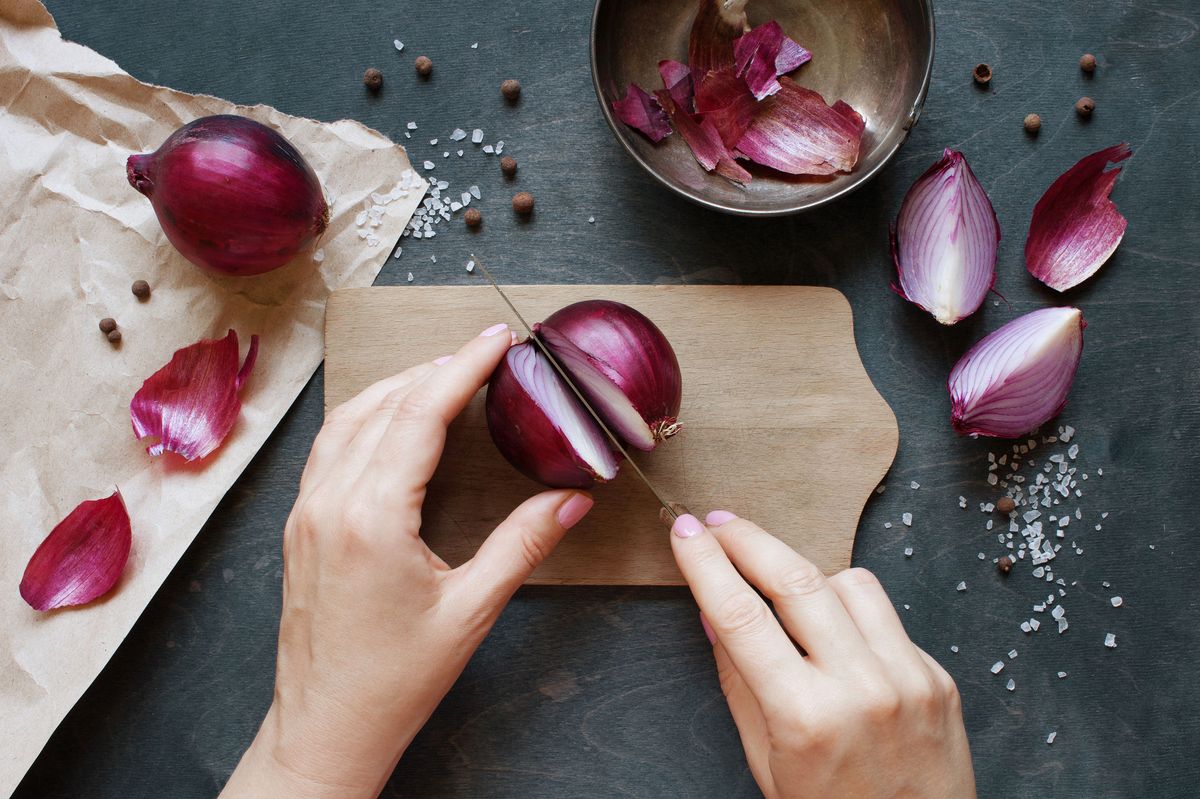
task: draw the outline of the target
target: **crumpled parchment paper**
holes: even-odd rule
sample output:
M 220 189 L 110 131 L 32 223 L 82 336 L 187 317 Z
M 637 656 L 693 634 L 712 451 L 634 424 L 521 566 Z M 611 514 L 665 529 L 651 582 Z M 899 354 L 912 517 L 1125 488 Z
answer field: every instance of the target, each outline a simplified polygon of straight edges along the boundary
M 35 0 L 3 0 L 0 4 L 0 401 L 0 780 L 0 796 L 12 792 L 64 716 L 96 677 L 216 506 L 287 410 L 323 358 L 323 323 L 326 298 L 334 288 L 370 285 L 425 191 L 420 177 L 408 197 L 389 204 L 374 248 L 360 238 L 354 219 L 372 192 L 387 193 L 410 165 L 404 150 L 380 134 L 350 120 L 324 124 L 260 106 L 250 108 L 141 83 L 94 51 L 62 39 L 50 14 Z M 214 113 L 240 113 L 277 128 L 306 156 L 334 201 L 320 264 L 307 255 L 264 277 L 236 279 L 211 276 L 187 262 L 167 242 L 147 200 L 126 182 L 125 159 L 132 153 L 154 151 L 180 124 Z M 238 332 L 243 355 L 252 332 L 262 336 L 259 359 L 244 391 L 242 416 L 224 446 L 202 464 L 185 464 L 173 455 L 152 460 L 132 435 L 128 404 L 137 387 L 179 348 L 232 329 Z M 22 602 L 17 589 L 28 558 L 46 534 L 80 501 L 108 495 L 118 485 L 132 517 L 133 551 L 121 582 L 109 596 L 88 606 L 39 614 Z M 99 319 L 115 317 L 125 338 L 115 349 L 97 329 Z M 154 291 L 150 301 L 140 304 L 129 288 L 138 277 L 148 280 Z

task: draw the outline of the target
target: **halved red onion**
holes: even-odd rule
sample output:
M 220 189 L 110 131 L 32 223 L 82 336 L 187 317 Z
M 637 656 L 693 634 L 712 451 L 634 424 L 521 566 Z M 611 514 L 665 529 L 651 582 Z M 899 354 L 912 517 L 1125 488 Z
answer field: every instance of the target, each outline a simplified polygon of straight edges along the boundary
M 710 71 L 732 66 L 734 59 L 734 42 L 749 30 L 745 9 L 749 0 L 699 0 L 698 10 L 692 26 L 689 39 L 688 62 L 693 71 L 702 75 Z
M 951 424 L 960 434 L 1013 438 L 1029 433 L 1059 413 L 1065 404 L 1081 357 L 1085 322 L 1079 308 L 1056 307 L 1037 310 L 1011 321 L 978 342 L 959 360 L 949 375 L 948 387 L 952 403 Z
M 148 198 L 168 239 L 191 263 L 226 275 L 245 276 L 259 274 L 282 266 L 303 250 L 312 246 L 325 230 L 330 214 L 318 177 L 293 145 L 276 131 L 250 119 L 234 115 L 215 115 L 194 120 L 175 131 L 155 152 L 130 156 L 127 161 L 128 183 Z
M 19 588 L 22 597 L 34 610 L 45 611 L 60 607 L 85 604 L 107 593 L 116 585 L 127 562 L 131 547 L 131 521 L 118 489 L 107 498 L 82 502 L 57 524 L 37 548 L 26 567 Z
M 719 131 L 712 120 L 702 120 L 698 122 L 689 114 L 676 106 L 667 90 L 660 90 L 655 93 L 675 128 L 680 134 L 691 150 L 698 163 L 708 172 L 715 171 L 727 179 L 740 183 L 748 183 L 751 179 L 750 174 L 736 162 L 722 140 Z
M 1025 248 L 1027 271 L 1045 284 L 1059 291 L 1064 291 L 1088 279 L 1109 259 L 1123 238 L 1128 223 L 1109 198 L 1121 167 L 1105 171 L 1109 163 L 1121 163 L 1133 153 L 1125 142 L 1089 155 L 1079 161 L 1052 184 L 1035 206 Z
M 946 148 L 942 157 L 915 182 L 906 195 L 891 234 L 893 256 L 899 279 L 892 287 L 898 294 L 930 313 L 942 324 L 950 325 L 976 312 L 995 282 L 1000 228 L 990 200 L 960 152 Z
M 613 101 L 612 106 L 619 119 L 627 125 L 639 131 L 653 142 L 660 141 L 672 132 L 669 120 L 656 98 L 648 94 L 635 84 L 630 83 L 624 99 Z
M 511 347 L 491 377 L 486 397 L 486 414 L 490 433 L 499 450 L 510 463 L 531 479 L 556 488 L 584 488 L 613 479 L 618 474 L 619 462 L 605 435 L 534 343 L 527 341 Z
M 254 366 L 258 350 L 258 335 L 252 335 L 246 357 L 239 370 L 239 348 L 237 333 L 231 329 L 224 339 L 204 340 L 176 351 L 169 362 L 146 380 L 131 401 L 130 410 L 134 433 L 138 440 L 151 435 L 159 440 L 146 449 L 149 454 L 156 456 L 166 451 L 175 452 L 190 461 L 206 457 L 219 446 L 234 426 L 241 409 L 239 393 Z
M 604 300 L 592 300 L 572 304 L 560 309 L 534 328 L 607 426 L 627 445 L 649 452 L 679 430 L 678 418 L 682 399 L 682 374 L 673 348 L 657 326 L 637 310 L 625 304 Z
M 811 53 L 784 34 L 778 22 L 772 20 L 754 28 L 734 42 L 734 66 L 737 75 L 741 76 L 756 99 L 761 100 L 779 91 L 781 87 L 777 77 L 792 71 L 811 59 Z
M 760 103 L 750 126 L 735 147 L 735 155 L 789 174 L 806 175 L 825 175 L 840 171 L 849 172 L 857 162 L 865 125 L 863 118 L 842 100 L 829 107 L 820 94 L 798 85 L 786 77 L 780 78 L 781 90 Z

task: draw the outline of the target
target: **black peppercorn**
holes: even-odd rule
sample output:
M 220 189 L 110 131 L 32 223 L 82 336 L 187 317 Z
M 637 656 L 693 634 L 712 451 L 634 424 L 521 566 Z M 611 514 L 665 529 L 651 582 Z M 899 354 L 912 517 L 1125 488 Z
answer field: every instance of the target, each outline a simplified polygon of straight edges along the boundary
M 415 69 L 419 76 L 423 77 L 427 77 L 431 74 L 433 66 L 431 59 L 426 56 L 422 55 L 416 58 L 415 63 Z
M 500 168 L 504 176 L 512 178 L 516 174 L 518 165 L 516 159 L 510 156 L 505 156 L 500 159 Z
M 979 63 L 974 69 L 972 74 L 975 83 L 981 86 L 985 86 L 990 83 L 993 75 L 992 70 L 988 64 L 984 63 Z
M 379 91 L 383 84 L 383 74 L 379 69 L 372 67 L 364 71 L 363 79 L 363 83 L 370 91 L 375 92 Z
M 1089 118 L 1092 114 L 1095 108 L 1095 103 L 1093 99 L 1085 96 L 1079 99 L 1075 105 L 1075 109 L 1078 115 L 1083 118 Z
M 1080 57 L 1079 65 L 1082 71 L 1089 74 L 1094 72 L 1097 64 L 1095 55 L 1089 53 L 1085 53 Z
M 522 215 L 527 215 L 532 212 L 535 204 L 534 196 L 528 192 L 519 192 L 513 197 L 512 204 L 513 208 L 516 213 Z
M 480 226 L 482 222 L 482 214 L 477 208 L 471 207 L 465 211 L 463 219 L 469 228 L 476 228 Z
M 99 328 L 102 333 L 108 334 L 117 329 L 117 322 L 112 318 L 107 317 L 99 320 Z
M 500 89 L 502 94 L 507 101 L 514 102 L 518 100 L 521 92 L 521 85 L 516 79 L 507 79 L 502 82 Z
M 131 290 L 135 297 L 143 301 L 149 298 L 151 293 L 150 287 L 147 281 L 143 280 L 137 280 L 131 285 Z

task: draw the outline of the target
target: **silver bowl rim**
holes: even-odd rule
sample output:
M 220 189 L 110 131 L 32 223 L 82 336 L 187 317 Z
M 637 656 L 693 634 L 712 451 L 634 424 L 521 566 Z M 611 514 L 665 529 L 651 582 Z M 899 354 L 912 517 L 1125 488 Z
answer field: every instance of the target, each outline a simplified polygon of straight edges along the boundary
M 936 46 L 936 27 L 932 0 L 917 0 L 924 13 L 924 17 L 929 33 L 929 44 L 920 88 L 911 108 L 903 129 L 904 133 L 878 163 L 868 171 L 857 173 L 856 179 L 834 193 L 794 205 L 764 209 L 755 209 L 728 205 L 712 200 L 678 185 L 666 178 L 635 150 L 623 135 L 624 124 L 615 118 L 601 88 L 596 49 L 599 15 L 602 4 L 613 0 L 596 0 L 592 17 L 589 46 L 590 67 L 594 91 L 606 122 L 615 137 L 629 156 L 662 185 L 682 197 L 701 206 L 722 212 L 747 217 L 774 217 L 791 215 L 814 209 L 850 194 L 868 182 L 889 163 L 904 143 L 919 119 L 931 84 Z

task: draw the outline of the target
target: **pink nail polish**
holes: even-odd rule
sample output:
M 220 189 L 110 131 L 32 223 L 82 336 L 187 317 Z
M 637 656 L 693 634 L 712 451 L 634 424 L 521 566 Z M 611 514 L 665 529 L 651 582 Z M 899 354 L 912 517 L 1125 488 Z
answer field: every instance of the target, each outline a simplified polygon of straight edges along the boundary
M 713 510 L 706 517 L 706 524 L 710 526 L 720 526 L 728 522 L 738 518 L 734 513 L 722 510 Z
M 488 337 L 496 335 L 508 329 L 508 325 L 505 323 L 500 323 L 488 328 L 481 333 L 479 337 Z
M 716 644 L 716 636 L 710 624 L 703 613 L 702 611 L 699 616 L 703 631 L 711 644 Z
M 672 528 L 673 533 L 680 538 L 688 538 L 696 535 L 704 531 L 704 527 L 697 518 L 689 514 L 685 514 L 680 516 L 675 522 Z
M 452 359 L 452 355 L 447 355 L 434 359 L 433 363 L 438 366 L 442 365 L 446 363 Z
M 570 529 L 583 519 L 595 503 L 591 496 L 581 493 L 575 493 L 565 502 L 559 508 L 556 515 L 556 520 L 565 529 Z

